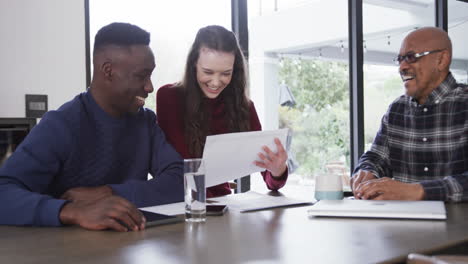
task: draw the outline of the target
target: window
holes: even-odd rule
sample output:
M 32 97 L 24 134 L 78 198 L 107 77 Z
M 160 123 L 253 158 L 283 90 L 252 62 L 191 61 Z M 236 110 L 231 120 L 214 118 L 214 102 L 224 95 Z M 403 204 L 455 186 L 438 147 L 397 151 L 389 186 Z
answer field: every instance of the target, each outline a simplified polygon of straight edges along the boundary
M 382 1 L 376 1 L 368 0 L 363 6 L 363 27 L 364 69 L 364 115 L 365 137 L 365 151 L 370 148 L 380 126 L 381 119 L 388 107 L 396 98 L 404 93 L 404 86 L 402 81 L 398 72 L 398 66 L 394 64 L 393 59 L 399 52 L 402 41 L 407 34 L 416 28 L 434 25 L 434 0 L 403 1 L 394 0 Z
M 250 89 L 251 97 L 255 105 L 264 130 L 288 127 L 293 136 L 289 155 L 291 160 L 289 164 L 293 171 L 288 178 L 288 185 L 311 185 L 316 175 L 328 170 L 333 170 L 343 175 L 349 175 L 349 115 L 348 54 L 347 46 L 348 36 L 348 12 L 346 0 L 273 1 L 259 1 L 248 1 Z M 254 175 L 251 179 L 253 190 L 264 189 L 265 185 L 261 177 Z
M 460 83 L 468 84 L 468 51 L 466 48 L 466 44 L 468 41 L 467 33 L 468 31 L 468 3 L 463 2 L 456 0 L 448 0 L 448 29 L 449 37 L 451 38 L 453 47 L 453 57 L 451 66 L 451 70 L 456 80 Z

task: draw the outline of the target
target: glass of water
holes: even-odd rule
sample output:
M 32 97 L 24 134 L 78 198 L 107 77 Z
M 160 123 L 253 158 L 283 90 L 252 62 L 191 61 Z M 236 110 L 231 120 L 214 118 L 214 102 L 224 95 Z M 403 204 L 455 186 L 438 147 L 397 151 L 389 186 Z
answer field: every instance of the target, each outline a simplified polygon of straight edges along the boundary
M 206 200 L 205 177 L 205 173 L 203 161 L 202 159 L 184 159 L 184 174 L 185 206 L 185 218 L 186 222 L 206 222 Z

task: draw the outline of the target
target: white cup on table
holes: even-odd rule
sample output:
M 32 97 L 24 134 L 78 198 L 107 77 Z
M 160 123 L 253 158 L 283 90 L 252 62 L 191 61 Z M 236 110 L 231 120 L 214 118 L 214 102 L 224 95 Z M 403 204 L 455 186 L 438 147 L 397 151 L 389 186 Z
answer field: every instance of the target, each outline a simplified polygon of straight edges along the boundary
M 329 174 L 323 174 L 316 176 L 315 183 L 315 200 L 339 200 L 343 199 L 343 190 L 342 179 L 340 175 L 328 173 Z

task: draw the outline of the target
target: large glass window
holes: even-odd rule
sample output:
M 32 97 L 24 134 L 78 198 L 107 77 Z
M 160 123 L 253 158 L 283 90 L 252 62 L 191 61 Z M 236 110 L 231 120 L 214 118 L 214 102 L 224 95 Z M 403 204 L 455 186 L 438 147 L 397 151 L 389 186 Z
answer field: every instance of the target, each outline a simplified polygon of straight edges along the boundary
M 448 32 L 450 37 L 452 41 L 453 49 L 453 58 L 451 66 L 451 70 L 454 76 L 458 82 L 468 84 L 468 49 L 466 48 L 468 41 L 468 3 L 463 2 L 456 0 L 448 0 Z
M 152 79 L 155 90 L 163 85 L 181 80 L 184 69 L 187 54 L 199 28 L 209 25 L 216 24 L 231 29 L 231 0 L 200 0 L 196 1 L 186 0 L 157 1 L 149 0 L 90 0 L 90 45 L 92 49 L 96 32 L 103 26 L 113 22 L 128 22 L 139 26 L 151 33 L 151 48 L 155 54 L 156 66 Z M 155 92 L 148 97 L 145 107 L 155 110 Z
M 416 28 L 427 26 L 432 26 L 435 24 L 434 9 L 434 0 L 428 0 L 407 1 L 391 0 L 381 1 L 367 0 L 363 6 L 363 37 L 364 59 L 364 115 L 365 137 L 365 150 L 369 149 L 380 126 L 381 119 L 391 102 L 404 93 L 404 87 L 398 72 L 398 66 L 392 60 L 399 52 L 403 38 L 410 32 Z
M 349 118 L 348 51 L 347 47 L 348 35 L 348 13 L 347 0 L 273 1 L 248 1 L 250 89 L 251 98 L 255 105 L 264 130 L 288 127 L 293 136 L 289 154 L 291 160 L 289 164 L 292 171 L 289 177 L 288 186 L 313 184 L 315 176 L 329 169 L 346 177 L 349 173 Z M 265 189 L 265 185 L 261 177 L 254 175 L 251 179 L 253 190 Z

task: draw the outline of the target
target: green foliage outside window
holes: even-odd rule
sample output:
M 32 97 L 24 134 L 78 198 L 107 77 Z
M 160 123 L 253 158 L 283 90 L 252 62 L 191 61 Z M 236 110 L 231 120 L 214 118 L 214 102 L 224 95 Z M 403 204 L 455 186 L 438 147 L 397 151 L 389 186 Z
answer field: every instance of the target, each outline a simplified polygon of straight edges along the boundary
M 316 174 L 324 171 L 327 163 L 341 161 L 349 168 L 349 108 L 348 73 L 347 64 L 335 61 L 307 60 L 298 60 L 286 58 L 281 61 L 279 72 L 279 80 L 288 86 L 295 98 L 296 105 L 292 107 L 282 106 L 279 111 L 280 121 L 280 127 L 288 127 L 293 131 L 292 152 L 299 164 L 296 173 L 307 178 L 313 178 Z

